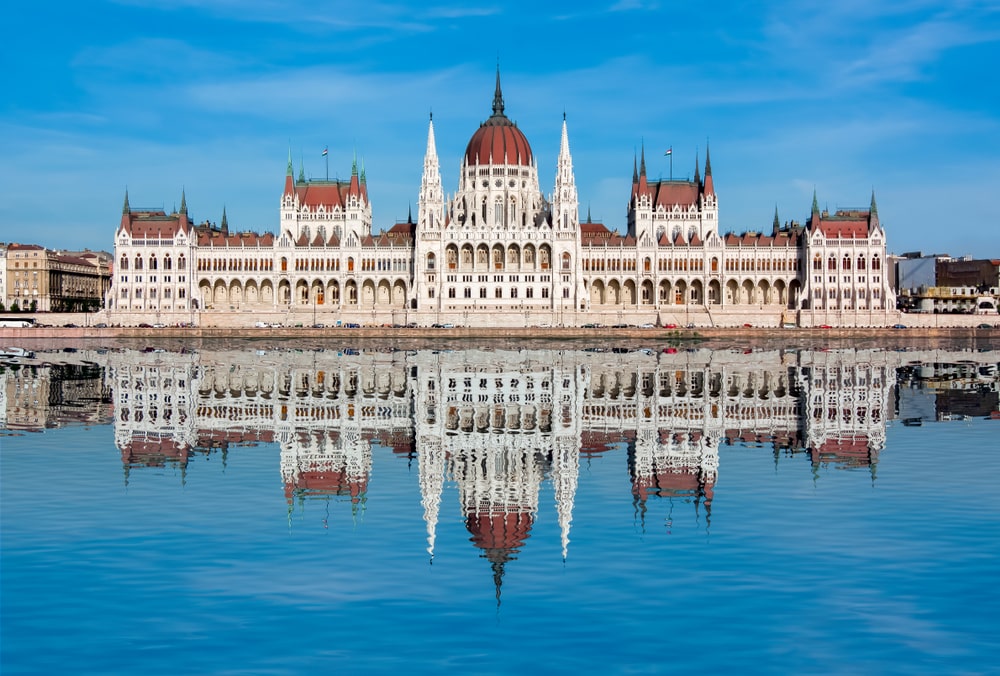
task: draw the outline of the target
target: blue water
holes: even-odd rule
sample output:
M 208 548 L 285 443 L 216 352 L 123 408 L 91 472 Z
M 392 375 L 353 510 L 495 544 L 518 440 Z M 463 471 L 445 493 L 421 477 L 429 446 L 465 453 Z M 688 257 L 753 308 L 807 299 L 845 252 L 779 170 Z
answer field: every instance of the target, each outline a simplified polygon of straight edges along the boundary
M 364 496 L 314 493 L 286 501 L 277 443 L 265 442 L 196 454 L 184 465 L 125 467 L 111 425 L 72 426 L 0 437 L 2 556 L 2 673 L 295 673 L 342 670 L 475 673 L 550 672 L 990 673 L 1000 669 L 1000 496 L 995 487 L 1000 471 L 999 421 L 978 418 L 908 427 L 890 420 L 877 461 L 862 466 L 812 461 L 807 454 L 775 451 L 771 444 L 734 442 L 718 448 L 718 476 L 710 502 L 691 494 L 649 498 L 642 506 L 633 495 L 626 443 L 581 458 L 565 559 L 552 479 L 543 479 L 530 532 L 504 565 L 501 579 L 471 538 L 455 477 L 444 481 L 431 555 L 418 475 L 419 449 L 411 458 L 376 443 Z

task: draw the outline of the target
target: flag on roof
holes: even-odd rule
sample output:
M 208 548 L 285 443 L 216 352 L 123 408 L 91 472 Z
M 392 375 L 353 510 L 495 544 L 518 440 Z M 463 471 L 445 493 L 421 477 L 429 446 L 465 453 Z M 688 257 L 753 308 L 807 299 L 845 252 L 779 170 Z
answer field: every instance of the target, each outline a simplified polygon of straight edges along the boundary
M 324 147 L 324 149 L 322 152 L 322 156 L 327 156 L 328 154 L 328 147 Z
M 664 154 L 665 156 L 669 156 L 672 155 L 672 147 L 666 150 Z

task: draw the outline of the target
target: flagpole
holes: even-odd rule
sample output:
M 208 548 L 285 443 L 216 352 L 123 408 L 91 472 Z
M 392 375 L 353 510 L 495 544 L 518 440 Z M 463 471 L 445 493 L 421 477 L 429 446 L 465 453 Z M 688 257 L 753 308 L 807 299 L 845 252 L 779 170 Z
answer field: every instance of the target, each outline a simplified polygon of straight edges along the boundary
M 324 150 L 324 154 L 326 169 L 326 180 L 329 181 L 329 160 L 328 149 L 326 146 Z

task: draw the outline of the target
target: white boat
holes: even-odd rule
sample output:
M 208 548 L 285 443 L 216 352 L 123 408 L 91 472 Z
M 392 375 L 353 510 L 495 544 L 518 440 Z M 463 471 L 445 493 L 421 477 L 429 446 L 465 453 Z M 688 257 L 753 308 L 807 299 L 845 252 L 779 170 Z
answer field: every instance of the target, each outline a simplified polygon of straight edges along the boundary
M 35 354 L 34 352 L 18 347 L 8 347 L 0 350 L 0 358 L 5 359 L 29 359 L 34 358 Z

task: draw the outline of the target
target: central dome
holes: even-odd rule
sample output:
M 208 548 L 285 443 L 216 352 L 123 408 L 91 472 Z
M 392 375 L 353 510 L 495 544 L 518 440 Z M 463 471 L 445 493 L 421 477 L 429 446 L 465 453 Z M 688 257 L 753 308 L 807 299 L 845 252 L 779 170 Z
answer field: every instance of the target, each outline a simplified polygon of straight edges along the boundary
M 532 166 L 532 152 L 526 137 L 510 119 L 505 116 L 503 99 L 500 84 L 499 70 L 497 71 L 496 88 L 493 104 L 493 115 L 483 123 L 470 139 L 465 155 L 465 163 L 469 165 L 486 164 L 490 163 L 511 165 Z

